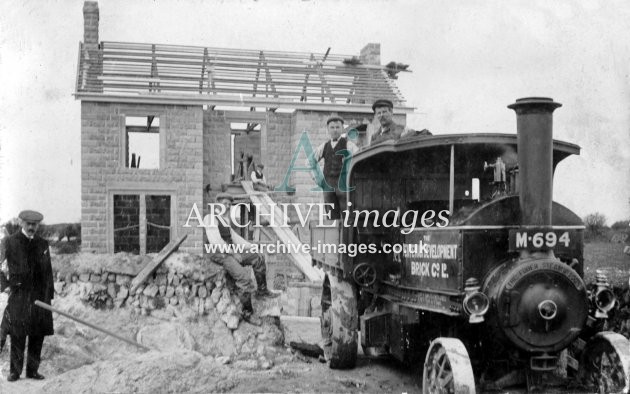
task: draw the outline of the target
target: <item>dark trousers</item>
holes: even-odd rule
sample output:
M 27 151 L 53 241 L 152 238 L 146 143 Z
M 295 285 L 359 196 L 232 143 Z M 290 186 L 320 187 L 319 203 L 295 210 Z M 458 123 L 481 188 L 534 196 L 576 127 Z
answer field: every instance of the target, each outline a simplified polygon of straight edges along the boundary
M 10 373 L 20 375 L 23 369 L 24 357 L 24 353 L 26 342 L 26 336 L 18 336 L 11 335 L 10 364 Z M 29 339 L 27 355 L 26 370 L 27 375 L 37 373 L 41 359 L 41 352 L 44 339 L 44 336 L 28 336 Z
M 254 292 L 257 287 L 251 278 L 251 272 L 245 267 L 251 266 L 254 272 L 255 277 L 262 275 L 266 275 L 266 268 L 264 258 L 259 254 L 245 252 L 241 254 L 234 254 L 216 255 L 211 258 L 211 260 L 223 266 L 226 271 L 232 278 L 235 282 L 240 295 Z
M 329 214 L 331 220 L 337 219 L 341 219 L 342 212 L 347 209 L 347 204 L 346 200 L 347 196 L 347 192 L 343 192 L 336 188 L 334 192 L 324 192 L 324 203 L 333 204 L 332 207 L 328 205 L 325 206 L 325 212 Z

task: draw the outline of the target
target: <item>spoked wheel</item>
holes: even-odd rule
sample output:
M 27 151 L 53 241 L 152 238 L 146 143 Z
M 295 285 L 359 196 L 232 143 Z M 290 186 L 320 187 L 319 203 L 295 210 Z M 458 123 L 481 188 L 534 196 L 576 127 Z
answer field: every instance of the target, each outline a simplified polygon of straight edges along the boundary
M 455 338 L 436 338 L 431 344 L 425 360 L 422 385 L 424 394 L 475 394 L 475 385 L 473 372 L 469 357 L 465 347 L 461 341 Z
M 582 382 L 588 389 L 596 391 L 600 393 L 628 393 L 630 390 L 630 341 L 620 334 L 611 332 L 600 332 L 587 342 L 582 354 L 579 366 L 579 376 Z
M 365 263 L 360 263 L 354 268 L 353 273 L 353 278 L 358 285 L 365 287 L 369 287 L 373 285 L 376 281 L 377 274 L 375 268 L 371 264 Z
M 322 300 L 322 315 L 320 319 L 323 343 L 324 354 L 330 368 L 337 369 L 351 368 L 355 366 L 357 355 L 357 336 L 358 322 L 357 293 L 355 288 L 352 284 L 331 275 L 327 275 L 324 281 Z

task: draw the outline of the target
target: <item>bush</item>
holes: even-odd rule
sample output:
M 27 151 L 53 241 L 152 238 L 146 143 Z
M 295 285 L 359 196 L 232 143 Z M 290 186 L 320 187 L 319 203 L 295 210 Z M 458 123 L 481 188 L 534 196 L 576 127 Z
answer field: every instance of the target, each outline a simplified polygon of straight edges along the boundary
M 79 240 L 71 240 L 73 241 L 62 242 L 58 242 L 53 246 L 55 249 L 57 254 L 72 254 L 80 252 L 80 248 L 81 244 Z
M 2 225 L 5 229 L 6 230 L 6 234 L 11 235 L 20 230 L 20 226 L 19 221 L 17 218 L 11 219 L 13 220 L 8 221 Z

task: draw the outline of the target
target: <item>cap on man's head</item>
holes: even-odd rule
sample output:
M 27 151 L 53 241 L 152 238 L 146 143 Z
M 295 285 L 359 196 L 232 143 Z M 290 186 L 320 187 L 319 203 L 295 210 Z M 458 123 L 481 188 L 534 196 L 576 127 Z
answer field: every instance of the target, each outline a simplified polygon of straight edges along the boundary
M 24 210 L 19 213 L 18 218 L 24 221 L 31 222 L 41 222 L 43 219 L 43 215 L 40 213 L 36 211 L 30 210 Z
M 360 124 L 353 127 L 353 128 L 357 130 L 357 131 L 364 132 L 367 130 L 368 126 L 367 124 Z
M 344 120 L 341 117 L 337 116 L 332 116 L 328 118 L 326 123 L 327 125 L 332 122 L 342 122 L 340 123 L 344 124 Z
M 218 193 L 216 197 L 216 201 L 221 201 L 219 200 L 227 199 L 231 202 L 233 202 L 234 198 L 231 194 L 227 193 Z
M 262 169 L 264 169 L 264 165 L 263 164 L 259 164 L 255 167 Z
M 376 108 L 379 107 L 388 107 L 391 109 L 393 109 L 393 105 L 392 101 L 385 99 L 379 99 L 375 101 L 372 106 L 373 112 L 375 112 Z

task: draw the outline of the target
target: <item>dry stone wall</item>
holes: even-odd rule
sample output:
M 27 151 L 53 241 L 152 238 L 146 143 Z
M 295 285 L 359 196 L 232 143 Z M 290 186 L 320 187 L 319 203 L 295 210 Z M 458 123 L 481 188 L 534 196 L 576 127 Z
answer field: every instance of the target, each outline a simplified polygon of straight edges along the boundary
M 53 257 L 53 268 L 55 272 L 55 289 L 56 297 L 73 296 L 96 309 L 128 308 L 140 315 L 146 315 L 173 308 L 179 311 L 184 311 L 194 317 L 207 315 L 214 310 L 230 329 L 234 329 L 238 326 L 242 312 L 242 305 L 236 294 L 234 283 L 221 266 L 207 260 L 202 256 L 185 253 L 175 253 L 164 262 L 136 289 L 132 290 L 131 282 L 144 266 L 151 261 L 152 255 L 141 256 L 124 253 L 105 255 L 83 253 L 75 255 L 59 255 Z M 318 317 L 321 313 L 320 298 L 321 289 L 320 284 L 297 282 L 287 282 L 282 288 L 281 297 L 268 305 L 262 300 L 254 299 L 254 308 L 262 315 L 278 316 L 282 314 Z M 269 287 L 278 287 L 270 282 Z
M 98 309 L 131 308 L 139 314 L 147 315 L 170 306 L 186 311 L 194 316 L 203 316 L 214 310 L 230 329 L 237 329 L 242 311 L 242 306 L 236 294 L 233 282 L 227 277 L 223 268 L 206 260 L 201 256 L 179 253 L 172 255 L 142 284 L 136 289 L 132 289 L 131 284 L 133 279 L 150 260 L 150 256 L 140 256 L 120 253 L 113 256 L 81 254 L 57 267 L 55 290 L 57 297 L 69 295 L 77 296 L 82 301 Z M 278 308 L 272 313 L 280 314 Z

